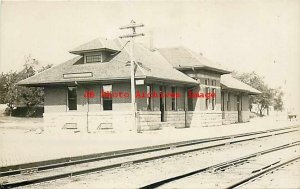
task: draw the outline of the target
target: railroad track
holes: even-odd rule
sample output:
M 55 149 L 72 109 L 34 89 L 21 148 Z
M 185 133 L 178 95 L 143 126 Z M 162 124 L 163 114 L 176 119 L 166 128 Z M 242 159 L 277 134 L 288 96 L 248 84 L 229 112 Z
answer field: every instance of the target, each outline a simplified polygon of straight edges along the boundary
M 294 127 L 289 127 L 278 129 L 240 134 L 221 137 L 180 142 L 163 145 L 154 146 L 146 148 L 142 148 L 135 150 L 126 150 L 115 152 L 111 154 L 98 154 L 100 157 L 85 158 L 73 161 L 32 167 L 25 169 L 19 169 L 1 172 L 0 175 L 3 178 L 7 178 L 11 176 L 15 177 L 9 181 L 4 181 L 1 185 L 2 188 L 9 188 L 28 185 L 38 183 L 79 175 L 121 167 L 123 167 L 131 164 L 144 162 L 157 159 L 205 149 L 211 148 L 253 140 L 260 138 L 270 137 L 274 135 L 279 135 L 298 131 L 299 126 L 292 126 Z M 161 152 L 165 152 L 158 155 L 151 155 L 145 158 L 138 158 L 129 161 L 123 160 L 119 162 L 102 165 L 94 165 L 86 168 L 86 166 L 73 168 L 72 166 L 76 165 L 102 161 L 112 159 L 125 158 L 137 155 Z M 71 167 L 71 170 L 64 170 Z M 48 173 L 52 171 L 52 175 Z
M 250 159 L 267 154 L 289 148 L 299 145 L 300 145 L 300 140 L 298 141 L 297 141 L 278 146 L 265 150 L 254 153 L 235 159 L 216 164 L 212 165 L 202 168 L 183 174 L 172 177 L 154 182 L 140 187 L 140 189 L 151 189 L 161 187 L 164 185 L 169 184 L 188 177 L 195 175 L 213 170 L 213 172 L 215 172 L 219 170 L 223 170 L 227 168 L 236 166 L 237 165 L 242 164 L 249 161 Z M 230 189 L 235 188 L 241 186 L 273 171 L 277 169 L 300 159 L 300 155 L 289 160 L 283 162 L 279 164 L 278 165 L 279 161 L 269 165 L 261 170 L 257 171 L 258 172 L 250 175 L 250 176 L 238 181 L 235 183 L 225 188 Z
M 237 188 L 241 186 L 245 185 L 250 182 L 254 181 L 259 178 L 263 177 L 265 175 L 269 174 L 269 173 L 274 171 L 289 164 L 294 163 L 296 161 L 300 160 L 300 156 L 297 156 L 283 162 L 275 166 L 271 166 L 255 174 L 251 175 L 250 176 L 239 181 L 235 183 L 230 186 L 229 186 L 225 189 L 230 189 Z
M 72 165 L 96 161 L 113 158 L 123 157 L 132 155 L 145 153 L 154 151 L 158 151 L 165 150 L 171 148 L 176 148 L 205 143 L 216 141 L 226 140 L 228 139 L 239 138 L 247 136 L 251 136 L 268 133 L 271 134 L 280 131 L 293 132 L 300 127 L 300 125 L 298 126 L 285 127 L 283 128 L 266 130 L 264 131 L 252 132 L 240 134 L 209 138 L 205 139 L 199 139 L 179 142 L 153 146 L 138 148 L 122 150 L 115 151 L 103 153 L 99 153 L 87 155 L 71 157 L 43 161 L 16 165 L 8 166 L 4 167 L 0 167 L 0 177 L 13 175 L 17 174 L 21 174 L 27 170 L 33 169 L 39 171 Z

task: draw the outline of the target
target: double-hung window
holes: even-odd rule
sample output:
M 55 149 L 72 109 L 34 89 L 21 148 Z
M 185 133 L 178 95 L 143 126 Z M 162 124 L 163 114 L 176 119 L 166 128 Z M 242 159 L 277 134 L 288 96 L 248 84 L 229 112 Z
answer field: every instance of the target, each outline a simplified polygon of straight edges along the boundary
M 212 110 L 216 109 L 215 108 L 216 102 L 216 89 L 214 88 L 213 87 L 212 92 L 211 94 L 215 95 L 212 97 L 211 96 L 212 100 Z
M 209 85 L 209 79 L 205 79 L 204 83 L 205 85 Z
M 211 80 L 211 84 L 212 86 L 216 86 L 216 80 Z
M 103 106 L 103 110 L 112 110 L 112 85 L 103 85 L 102 88 L 102 92 Z
M 67 93 L 68 100 L 68 110 L 77 110 L 77 88 L 75 87 L 68 87 L 68 92 L 67 90 L 68 94 Z
M 206 110 L 210 109 L 209 108 L 209 98 L 207 97 L 205 97 L 205 100 Z M 209 91 L 209 87 L 206 87 L 205 90 L 205 95 L 208 95 L 210 90 Z
M 146 86 L 147 94 L 147 110 L 152 110 L 152 100 L 151 96 L 152 90 L 152 85 L 148 85 Z

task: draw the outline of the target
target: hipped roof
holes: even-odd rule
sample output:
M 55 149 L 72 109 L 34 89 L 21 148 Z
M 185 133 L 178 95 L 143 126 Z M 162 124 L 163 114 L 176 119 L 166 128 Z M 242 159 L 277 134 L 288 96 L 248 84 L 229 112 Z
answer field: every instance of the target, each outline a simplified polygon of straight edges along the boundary
M 107 62 L 97 63 L 89 63 L 83 64 L 84 61 L 82 56 L 77 56 L 67 61 L 26 79 L 19 82 L 18 85 L 31 86 L 41 86 L 57 84 L 63 84 L 75 82 L 107 82 L 125 80 L 130 80 L 130 68 L 129 64 L 130 60 L 128 45 L 127 41 L 119 39 L 110 40 L 102 38 L 98 38 L 82 45 L 70 51 L 72 53 L 81 55 L 85 52 L 104 50 L 111 53 L 114 57 Z M 200 55 L 186 48 L 182 47 L 154 50 L 150 50 L 141 44 L 137 43 L 134 46 L 134 59 L 137 65 L 135 72 L 135 77 L 137 78 L 150 79 L 175 83 L 179 83 L 191 85 L 196 85 L 200 83 L 180 71 L 183 67 L 185 69 L 192 68 L 201 68 L 215 71 L 221 74 L 230 73 L 230 71 L 222 66 L 212 62 Z M 221 80 L 221 84 L 226 88 L 248 92 L 252 94 L 259 94 L 259 91 L 233 78 L 229 75 L 222 75 Z M 89 77 L 64 78 L 64 74 L 79 74 L 82 73 L 89 73 L 93 76 Z
M 114 47 L 120 49 L 112 59 L 107 62 L 99 63 L 91 63 L 83 64 L 83 56 L 78 56 L 66 62 L 60 64 L 45 71 L 21 81 L 17 84 L 28 86 L 39 86 L 80 81 L 84 82 L 99 81 L 124 80 L 130 79 L 130 67 L 127 65 L 130 59 L 127 42 L 126 40 L 115 39 L 105 44 L 109 44 Z M 158 51 L 152 51 L 148 49 L 141 44 L 136 43 L 134 46 L 134 57 L 137 64 L 135 75 L 136 78 L 147 78 L 151 79 L 175 82 L 194 85 L 198 83 L 194 79 L 175 69 L 164 59 Z M 64 78 L 63 74 L 76 74 L 79 73 L 92 73 L 92 77 L 78 78 Z M 97 48 L 99 47 L 95 44 L 102 45 L 94 40 L 93 40 L 92 44 L 85 44 L 84 47 L 90 46 L 90 48 Z
M 195 68 L 200 68 L 215 71 L 220 73 L 223 74 L 231 73 L 231 71 L 220 64 L 214 62 L 209 60 L 201 55 L 187 48 L 183 47 L 178 47 L 174 48 L 165 48 L 159 49 L 160 53 L 176 68 L 180 70 L 182 69 Z

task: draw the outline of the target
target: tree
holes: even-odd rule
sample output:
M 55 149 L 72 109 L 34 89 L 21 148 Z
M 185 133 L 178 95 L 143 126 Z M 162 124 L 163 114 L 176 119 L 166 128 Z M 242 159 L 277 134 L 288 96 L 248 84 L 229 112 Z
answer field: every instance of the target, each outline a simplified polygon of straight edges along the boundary
M 32 108 L 37 105 L 43 104 L 44 99 L 43 98 L 44 92 L 43 94 L 43 89 L 39 87 L 29 87 L 17 86 L 17 95 L 18 93 L 15 103 L 19 105 L 25 105 L 27 108 L 27 116 L 31 116 L 32 112 Z M 34 69 L 31 66 L 27 67 L 25 65 L 25 67 L 22 71 L 18 73 L 19 81 L 27 78 L 34 75 L 35 73 Z
M 36 69 L 37 65 L 40 63 L 29 55 L 25 57 L 25 63 L 23 69 L 19 72 L 10 72 L 6 74 L 1 73 L 0 84 L 1 102 L 6 103 L 9 108 L 10 112 L 10 116 L 13 110 L 17 105 L 26 106 L 27 108 L 27 116 L 31 116 L 32 112 L 32 108 L 37 105 L 43 104 L 44 100 L 44 95 L 43 88 L 37 87 L 24 87 L 15 85 L 17 82 L 27 78 L 34 75 L 39 72 L 43 71 L 51 67 L 53 65 L 47 65 L 39 69 Z
M 15 103 L 17 99 L 17 89 L 15 83 L 18 82 L 18 74 L 15 72 L 10 72 L 6 74 L 3 74 L 2 72 L 1 77 L 1 97 L 2 103 L 6 103 L 10 111 L 9 112 L 11 116 L 12 111 L 15 106 Z
M 263 112 L 264 110 L 269 108 L 269 106 L 273 105 L 277 103 L 277 104 L 276 108 L 280 108 L 280 105 L 282 102 L 281 109 L 283 104 L 282 99 L 283 92 L 279 89 L 273 89 L 269 87 L 268 86 L 264 81 L 264 78 L 260 76 L 254 72 L 248 73 L 240 73 L 234 72 L 233 75 L 236 78 L 256 89 L 263 93 L 256 95 L 251 95 L 249 98 L 249 107 L 251 112 L 252 105 L 250 104 L 254 103 L 258 105 L 259 112 L 260 116 L 263 116 Z M 276 103 L 273 102 L 277 101 L 276 102 Z
M 6 88 L 5 90 L 6 77 L 6 74 L 2 73 L 1 72 L 0 79 L 0 104 L 3 104 L 4 102 L 4 98 Z
M 274 110 L 278 111 L 282 111 L 283 109 L 283 99 L 282 99 L 284 94 L 282 90 L 280 89 L 282 88 L 277 88 L 279 89 L 275 89 L 274 92 L 275 92 L 274 97 L 274 103 L 273 101 Z

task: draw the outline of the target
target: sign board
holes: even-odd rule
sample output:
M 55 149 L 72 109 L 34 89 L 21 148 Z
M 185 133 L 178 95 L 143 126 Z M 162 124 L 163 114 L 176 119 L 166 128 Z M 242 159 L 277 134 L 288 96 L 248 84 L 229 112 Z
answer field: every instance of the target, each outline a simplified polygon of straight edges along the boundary
M 136 85 L 144 85 L 144 80 L 136 80 Z

